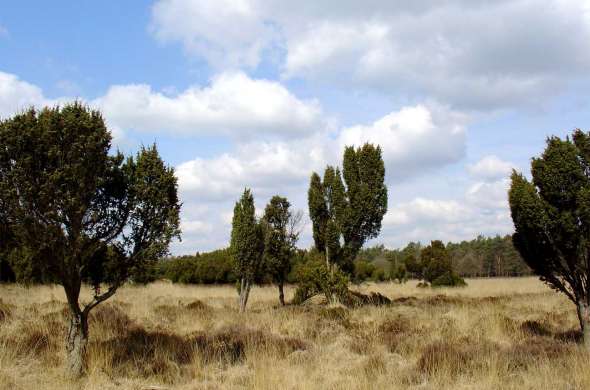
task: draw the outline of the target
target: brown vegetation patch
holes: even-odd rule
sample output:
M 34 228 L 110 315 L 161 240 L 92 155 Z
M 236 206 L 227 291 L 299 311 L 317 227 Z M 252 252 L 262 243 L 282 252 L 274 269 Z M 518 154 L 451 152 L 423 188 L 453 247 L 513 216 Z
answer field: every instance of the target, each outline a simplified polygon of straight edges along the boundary
M 207 312 L 207 313 L 212 311 L 211 307 L 206 304 L 200 300 L 196 300 L 189 303 L 184 306 L 187 309 L 191 311 L 202 313 Z
M 535 365 L 542 360 L 551 361 L 568 356 L 574 352 L 572 346 L 550 338 L 534 337 L 508 347 L 503 347 L 484 340 L 473 341 L 468 339 L 453 341 L 439 341 L 429 344 L 423 349 L 416 368 L 421 372 L 430 375 L 440 374 L 453 378 L 460 374 L 473 373 L 494 362 L 504 362 L 508 371 L 523 370 Z
M 13 350 L 19 357 L 33 356 L 55 364 L 58 359 L 55 352 L 58 350 L 58 343 L 63 341 L 63 334 L 54 328 L 54 324 L 50 324 L 42 322 L 32 321 L 28 321 L 23 323 L 14 331 L 1 338 L 4 344 Z
M 342 307 L 331 307 L 327 308 L 323 308 L 318 311 L 318 314 L 321 318 L 340 323 L 348 320 L 349 314 L 348 310 Z
M 115 338 L 98 343 L 96 348 L 107 352 L 108 360 L 105 368 L 109 369 L 114 368 L 117 374 L 123 376 L 138 376 L 143 377 L 158 376 L 167 381 L 172 381 L 174 377 L 180 374 L 180 365 L 186 365 L 192 361 L 194 347 L 190 340 L 175 334 L 157 330 L 149 331 L 140 327 L 133 327 L 123 337 Z
M 0 298 L 0 323 L 6 321 L 11 318 L 14 308 L 14 306 L 7 303 L 4 303 Z
M 95 334 L 96 331 L 110 330 L 113 334 L 124 334 L 129 329 L 132 324 L 132 321 L 121 307 L 117 304 L 104 304 L 97 306 L 94 310 L 90 312 L 89 321 L 90 330 L 91 334 Z
M 404 345 L 411 341 L 415 341 L 415 337 L 421 333 L 420 329 L 413 327 L 409 319 L 399 316 L 386 320 L 377 328 L 380 336 L 380 341 L 385 345 L 389 352 L 400 352 L 400 351 Z
M 534 364 L 540 360 L 548 360 L 550 361 L 567 356 L 574 352 L 572 346 L 551 338 L 535 337 L 514 345 L 502 352 L 509 366 L 509 369 L 519 369 L 526 368 Z
M 551 330 L 544 324 L 538 321 L 531 320 L 527 320 L 521 324 L 520 329 L 525 333 L 530 335 L 539 336 L 548 336 L 552 335 Z
M 157 315 L 158 319 L 163 320 L 169 322 L 173 322 L 177 319 L 180 314 L 181 306 L 161 304 L 154 307 L 153 312 Z
M 212 334 L 203 333 L 195 337 L 194 341 L 201 356 L 206 362 L 215 361 L 219 361 L 231 363 L 235 363 L 243 360 L 248 349 L 255 351 L 260 350 L 271 351 L 283 357 L 292 352 L 298 350 L 304 350 L 308 347 L 302 340 L 295 338 L 282 337 L 269 334 L 260 330 L 256 330 L 234 326 L 231 326 L 220 330 Z
M 428 345 L 423 349 L 420 357 L 417 363 L 417 367 L 420 372 L 430 375 L 436 374 L 442 372 L 452 378 L 464 372 L 471 372 L 485 365 L 489 360 L 489 356 L 499 349 L 493 343 L 479 341 L 475 343 L 467 339 L 454 341 L 437 341 Z
M 359 292 L 355 291 L 349 291 L 346 297 L 342 302 L 345 305 L 349 307 L 358 307 L 368 305 L 379 306 L 388 305 L 392 303 L 390 299 L 383 295 L 377 292 L 371 292 L 368 294 L 363 294 Z
M 105 370 L 115 369 L 117 375 L 132 377 L 139 376 L 144 378 L 157 376 L 168 382 L 173 382 L 177 379 L 187 374 L 187 367 L 195 357 L 201 358 L 205 363 L 216 363 L 233 364 L 244 360 L 248 350 L 254 351 L 258 350 L 271 351 L 283 357 L 294 351 L 307 349 L 305 343 L 299 339 L 282 337 L 271 335 L 260 330 L 254 330 L 236 327 L 228 327 L 213 333 L 207 332 L 185 336 L 162 330 L 147 330 L 138 326 L 133 326 L 121 337 L 116 337 L 106 341 L 92 343 L 91 349 L 103 351 L 97 355 L 107 355 Z

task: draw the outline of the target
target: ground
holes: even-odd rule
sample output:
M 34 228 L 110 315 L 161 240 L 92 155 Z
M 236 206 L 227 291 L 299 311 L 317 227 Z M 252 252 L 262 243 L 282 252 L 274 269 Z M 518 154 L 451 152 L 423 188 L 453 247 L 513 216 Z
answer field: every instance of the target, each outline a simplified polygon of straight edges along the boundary
M 129 286 L 121 289 L 109 302 L 98 307 L 91 319 L 87 376 L 80 381 L 70 382 L 63 373 L 66 314 L 64 291 L 58 286 L 25 287 L 0 284 L 0 389 L 219 389 L 590 389 L 589 357 L 577 343 L 579 336 L 575 307 L 562 296 L 533 278 L 467 280 L 469 287 L 456 289 L 417 289 L 415 280 L 402 285 L 392 283 L 366 284 L 355 288 L 363 292 L 378 291 L 395 301 L 389 306 L 350 309 L 317 305 L 278 307 L 278 289 L 271 287 L 253 288 L 247 313 L 240 315 L 237 310 L 237 293 L 233 287 L 182 286 L 161 282 L 143 287 Z M 288 288 L 287 299 L 293 295 L 293 288 Z

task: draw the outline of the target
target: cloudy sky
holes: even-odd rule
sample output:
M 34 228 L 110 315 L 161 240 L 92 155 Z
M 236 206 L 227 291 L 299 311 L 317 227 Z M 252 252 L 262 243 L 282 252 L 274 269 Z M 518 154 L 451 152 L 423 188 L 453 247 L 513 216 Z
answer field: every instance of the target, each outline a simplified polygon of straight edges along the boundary
M 227 246 L 232 208 L 245 186 L 252 188 L 260 211 L 273 194 L 287 195 L 297 209 L 306 210 L 306 192 L 310 172 L 340 162 L 343 146 L 373 142 L 383 146 L 389 192 L 389 207 L 378 242 L 396 248 L 412 240 L 458 240 L 513 231 L 506 200 L 507 178 L 512 168 L 528 171 L 529 159 L 540 152 L 548 135 L 564 136 L 576 127 L 588 130 L 590 111 L 590 0 L 447 0 L 443 1 L 341 0 L 186 0 L 75 2 L 7 1 L 0 10 L 0 117 L 5 118 L 31 105 L 42 106 L 77 98 L 103 111 L 117 147 L 130 154 L 142 144 L 157 143 L 165 160 L 176 168 L 182 199 L 183 241 L 172 245 L 175 255 Z M 299 246 L 311 245 L 309 221 Z

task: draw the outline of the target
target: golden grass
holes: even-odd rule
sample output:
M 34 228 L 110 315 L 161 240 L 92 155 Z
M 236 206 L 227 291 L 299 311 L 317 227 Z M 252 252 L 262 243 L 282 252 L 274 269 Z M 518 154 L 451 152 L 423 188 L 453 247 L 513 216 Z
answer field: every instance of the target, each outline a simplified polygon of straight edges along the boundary
M 356 288 L 363 292 L 380 292 L 395 301 L 391 306 L 350 308 L 311 305 L 278 307 L 278 292 L 273 287 L 253 288 L 247 313 L 240 315 L 237 310 L 237 293 L 232 287 L 180 286 L 161 282 L 144 287 L 123 287 L 109 302 L 97 307 L 91 319 L 87 377 L 77 382 L 70 382 L 63 374 L 64 342 L 66 323 L 65 298 L 60 286 L 21 287 L 14 285 L 0 285 L 0 389 L 146 389 L 150 388 L 173 389 L 460 389 L 590 389 L 589 356 L 576 343 L 579 333 L 574 307 L 562 296 L 550 290 L 534 278 L 468 280 L 469 287 L 458 289 L 418 289 L 415 282 L 400 285 L 391 283 L 367 284 Z M 287 298 L 292 297 L 293 289 L 286 290 Z

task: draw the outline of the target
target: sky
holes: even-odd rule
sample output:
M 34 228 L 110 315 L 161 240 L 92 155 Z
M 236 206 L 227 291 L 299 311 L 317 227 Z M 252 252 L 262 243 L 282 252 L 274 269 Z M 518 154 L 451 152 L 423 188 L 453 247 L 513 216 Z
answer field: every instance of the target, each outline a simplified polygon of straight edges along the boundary
M 311 246 L 311 223 L 307 217 L 307 187 L 312 171 L 322 172 L 327 164 L 340 165 L 345 145 L 379 144 L 383 151 L 390 202 L 380 236 L 367 244 L 398 248 L 412 241 L 473 239 L 478 235 L 510 234 L 513 229 L 506 197 L 512 168 L 528 174 L 531 158 L 541 153 L 547 136 L 564 137 L 577 127 L 587 131 L 590 114 L 590 0 L 446 0 L 442 1 L 346 0 L 255 0 L 59 1 L 45 2 L 21 0 L 4 2 L 0 10 L 0 118 L 7 118 L 29 107 L 62 104 L 75 98 L 102 112 L 113 137 L 113 146 L 130 154 L 155 141 L 164 160 L 175 168 L 183 207 L 181 214 L 182 240 L 171 244 L 172 254 L 186 254 L 228 246 L 233 206 L 247 186 L 253 190 L 259 214 L 274 194 L 288 197 L 295 209 L 306 213 L 299 247 Z

